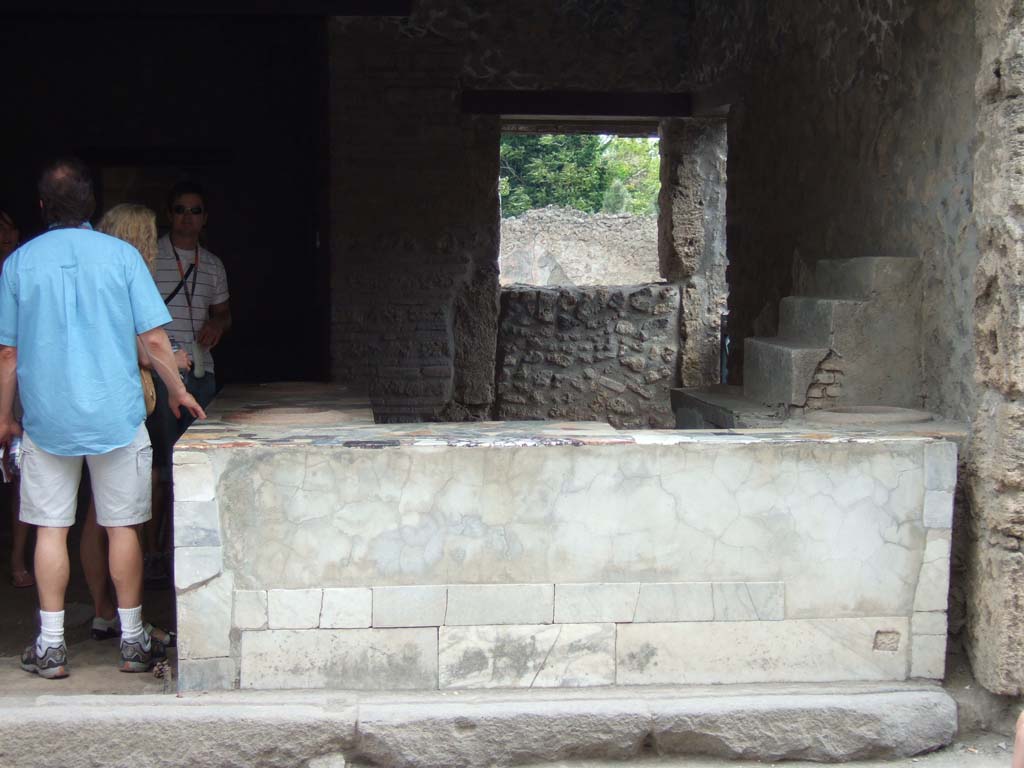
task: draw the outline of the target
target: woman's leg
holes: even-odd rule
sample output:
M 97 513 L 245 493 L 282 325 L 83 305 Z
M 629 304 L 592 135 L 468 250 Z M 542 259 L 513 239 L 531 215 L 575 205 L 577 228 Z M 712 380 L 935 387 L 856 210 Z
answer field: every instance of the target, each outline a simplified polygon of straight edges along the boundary
M 107 532 L 97 523 L 94 499 L 90 496 L 87 513 L 81 534 L 80 553 L 81 563 L 90 594 L 94 604 L 94 615 L 105 620 L 112 620 L 116 614 L 115 607 L 110 594 L 109 581 Z
M 34 586 L 35 582 L 28 568 L 28 542 L 31 526 L 20 521 L 20 480 L 16 477 L 10 485 L 11 495 L 12 537 L 11 569 L 12 583 L 17 588 Z

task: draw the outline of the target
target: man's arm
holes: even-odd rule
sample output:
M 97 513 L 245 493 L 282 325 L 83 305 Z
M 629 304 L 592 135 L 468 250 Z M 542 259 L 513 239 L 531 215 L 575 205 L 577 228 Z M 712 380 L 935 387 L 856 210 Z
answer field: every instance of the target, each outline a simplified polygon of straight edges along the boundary
M 179 374 L 176 362 L 166 333 L 161 326 L 138 335 L 152 362 L 152 368 L 161 378 L 169 392 L 169 406 L 176 417 L 180 417 L 180 407 L 185 407 L 195 418 L 206 419 L 206 413 L 187 390 Z M 0 400 L 0 408 L 4 402 Z M 0 398 L 3 394 L 0 389 Z
M 13 437 L 21 434 L 21 427 L 14 418 L 13 413 L 14 400 L 17 384 L 17 347 L 0 345 L 0 444 L 7 444 Z
M 231 327 L 232 321 L 229 302 L 225 302 L 209 305 L 209 316 L 198 333 L 198 343 L 204 347 L 211 349 L 217 345 L 226 331 Z

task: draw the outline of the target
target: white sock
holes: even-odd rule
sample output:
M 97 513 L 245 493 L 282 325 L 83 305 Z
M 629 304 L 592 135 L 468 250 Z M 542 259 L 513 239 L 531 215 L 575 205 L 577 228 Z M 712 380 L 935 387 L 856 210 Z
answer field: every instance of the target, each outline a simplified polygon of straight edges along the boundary
M 64 611 L 50 612 L 40 610 L 40 634 L 37 640 L 37 652 L 43 654 L 48 647 L 61 647 L 64 642 Z
M 117 608 L 121 623 L 121 636 L 123 641 L 132 642 L 137 642 L 142 641 L 144 647 L 149 645 L 149 637 L 145 634 L 142 622 L 142 610 L 141 605 L 136 607 L 127 609 Z

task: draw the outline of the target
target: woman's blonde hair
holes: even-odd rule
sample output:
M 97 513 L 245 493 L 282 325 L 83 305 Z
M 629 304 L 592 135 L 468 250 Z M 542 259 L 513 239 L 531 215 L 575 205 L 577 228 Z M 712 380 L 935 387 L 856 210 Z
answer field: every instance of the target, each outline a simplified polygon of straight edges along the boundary
M 100 220 L 97 227 L 100 232 L 124 240 L 136 248 L 141 254 L 150 270 L 154 271 L 157 252 L 157 240 L 156 217 L 154 211 L 143 205 L 126 203 L 117 205 L 107 211 Z

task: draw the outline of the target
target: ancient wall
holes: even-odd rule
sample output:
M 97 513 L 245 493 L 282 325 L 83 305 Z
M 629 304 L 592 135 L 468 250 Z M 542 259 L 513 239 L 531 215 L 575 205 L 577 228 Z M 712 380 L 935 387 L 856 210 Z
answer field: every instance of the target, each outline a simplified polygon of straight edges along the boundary
M 366 385 L 382 420 L 456 419 L 486 416 L 493 402 L 494 362 L 498 299 L 497 255 L 499 231 L 498 167 L 499 125 L 497 119 L 463 115 L 458 106 L 462 54 L 454 45 L 436 36 L 410 37 L 388 20 L 333 21 L 330 27 L 330 83 L 332 276 L 331 373 L 336 380 Z
M 966 418 L 971 411 L 971 295 L 968 281 L 978 254 L 971 216 L 974 63 L 977 59 L 972 9 L 969 4 L 906 1 L 853 3 L 835 1 L 810 4 L 790 0 L 759 9 L 746 4 L 719 11 L 717 3 L 699 2 L 695 19 L 758 48 L 731 55 L 744 78 L 733 89 L 729 125 L 728 235 L 729 247 L 731 370 L 741 371 L 742 338 L 775 333 L 780 298 L 808 288 L 817 259 L 871 256 L 915 257 L 922 259 L 922 406 L 951 417 Z M 706 43 L 694 56 L 716 54 L 725 46 Z M 696 63 L 693 70 L 707 79 L 718 75 L 713 65 L 706 75 Z
M 656 217 L 625 214 L 595 214 L 550 206 L 501 220 L 500 284 L 559 285 L 624 285 L 658 281 L 658 222 Z
M 968 568 L 968 646 L 975 675 L 987 689 L 1004 694 L 1024 694 L 1024 474 L 1024 329 L 1021 324 L 1024 301 L 1024 142 L 1024 26 L 1017 2 L 979 2 L 977 31 L 982 50 L 976 85 L 979 139 L 975 159 L 974 210 L 977 222 L 980 259 L 973 273 L 974 366 L 965 373 L 973 373 L 978 387 L 972 412 L 972 439 L 965 485 L 969 504 L 965 509 L 963 553 Z M 963 291 L 972 288 L 971 272 L 965 273 Z
M 674 285 L 656 284 L 638 286 L 537 288 L 518 285 L 503 289 L 498 345 L 499 365 L 496 411 L 500 419 L 604 420 L 618 427 L 674 427 L 674 422 L 668 391 L 677 384 L 679 303 L 679 289 Z

